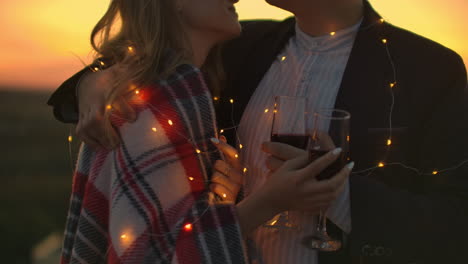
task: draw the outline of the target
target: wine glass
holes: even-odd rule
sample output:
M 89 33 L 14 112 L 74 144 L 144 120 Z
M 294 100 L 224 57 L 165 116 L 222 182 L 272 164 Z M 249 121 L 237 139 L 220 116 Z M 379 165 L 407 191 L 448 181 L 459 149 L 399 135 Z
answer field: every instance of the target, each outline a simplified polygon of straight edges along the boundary
M 314 112 L 314 120 L 313 129 L 310 141 L 308 145 L 309 156 L 311 160 L 314 160 L 330 151 L 340 147 L 342 151 L 337 159 L 317 176 L 317 180 L 323 180 L 331 178 L 339 172 L 345 165 L 347 161 L 349 150 L 349 129 L 351 116 L 348 112 L 338 109 L 321 109 Z M 306 247 L 322 251 L 338 251 L 341 247 L 341 240 L 333 238 L 328 235 L 326 227 L 327 221 L 327 213 L 326 210 L 319 213 L 316 233 L 303 239 L 303 243 Z
M 303 97 L 277 96 L 276 95 L 275 100 L 271 133 L 271 142 L 278 142 L 288 144 L 298 148 L 305 149 L 307 148 L 308 141 L 310 137 L 306 128 L 306 113 L 307 99 Z M 287 228 L 285 229 L 293 228 L 295 229 L 299 226 L 293 222 L 290 217 L 290 213 L 287 211 L 277 215 L 263 225 L 264 227 L 277 228 Z

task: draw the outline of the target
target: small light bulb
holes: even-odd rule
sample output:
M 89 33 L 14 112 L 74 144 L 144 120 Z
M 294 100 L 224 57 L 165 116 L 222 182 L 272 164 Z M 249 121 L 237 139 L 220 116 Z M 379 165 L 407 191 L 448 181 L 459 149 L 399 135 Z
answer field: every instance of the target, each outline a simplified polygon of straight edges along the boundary
M 68 142 L 72 142 L 73 141 L 73 137 L 71 136 L 68 137 Z
M 243 147 L 243 145 L 241 144 L 239 144 L 239 148 L 242 149 Z
M 224 192 L 222 195 L 223 198 L 226 198 L 227 196 Z
M 212 98 L 215 100 L 213 101 L 218 101 L 220 99 L 217 97 Z
M 433 175 L 437 175 L 439 172 L 435 170 L 435 171 L 432 172 Z
M 221 129 L 220 132 L 221 134 L 224 133 L 224 129 Z
M 383 162 L 380 162 L 378 165 L 378 167 L 384 167 L 385 166 Z
M 390 82 L 390 88 L 394 88 L 396 84 L 396 82 L 392 82 L 391 84 Z
M 282 56 L 281 59 L 281 61 L 285 61 L 286 60 L 286 56 Z
M 393 140 L 389 139 L 387 141 L 387 146 L 388 146 L 392 145 L 392 141 Z
M 199 155 L 201 152 L 201 150 L 197 149 L 196 150 L 196 151 Z
M 129 46 L 128 49 L 129 53 L 133 53 L 132 54 L 134 53 L 134 48 L 131 46 Z
M 108 110 L 111 110 L 112 108 L 112 106 L 110 104 L 106 106 L 107 111 Z
M 244 168 L 243 171 L 245 174 L 247 172 L 247 168 Z
M 103 66 L 105 66 L 105 63 L 102 61 L 100 61 L 100 65 Z
M 230 99 L 230 103 L 233 104 L 234 102 L 234 100 L 232 99 Z
M 350 136 L 348 135 L 346 139 L 349 143 L 350 140 Z
M 235 158 L 238 158 L 239 157 L 238 154 L 235 154 Z
M 173 121 L 172 120 L 168 120 L 168 124 L 172 126 L 173 126 Z
M 192 224 L 189 223 L 184 226 L 184 230 L 188 232 L 188 231 L 192 231 Z
M 194 181 L 194 178 L 192 177 L 187 178 L 191 181 Z
M 267 113 L 269 112 L 269 109 L 265 109 L 264 112 Z
M 153 132 L 157 132 L 157 130 L 154 126 L 152 129 Z
M 127 235 L 126 234 L 122 234 L 121 237 L 121 239 L 126 239 L 127 237 Z
M 385 44 L 388 42 L 387 39 L 383 38 L 385 39 L 382 39 L 382 43 Z
M 382 17 L 380 20 L 380 23 L 384 23 L 385 21 Z
M 97 67 L 95 67 L 93 68 L 94 72 L 100 71 L 99 70 L 99 68 Z
M 140 92 L 139 90 L 136 90 L 135 93 L 136 94 L 138 95 Z
M 337 33 L 335 32 L 331 32 L 330 35 L 333 36 Z

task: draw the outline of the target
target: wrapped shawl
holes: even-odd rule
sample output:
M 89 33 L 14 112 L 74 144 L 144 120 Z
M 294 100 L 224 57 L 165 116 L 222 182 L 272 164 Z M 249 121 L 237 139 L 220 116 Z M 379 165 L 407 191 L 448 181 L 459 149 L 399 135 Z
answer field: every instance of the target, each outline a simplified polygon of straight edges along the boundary
M 110 119 L 119 132 L 122 142 L 118 148 L 112 151 L 101 150 L 93 151 L 84 143 L 81 147 L 75 172 L 62 254 L 62 263 L 235 263 L 245 263 L 245 253 L 234 204 L 218 204 L 210 202 L 208 187 L 214 162 L 221 157 L 209 140 L 216 135 L 215 114 L 210 93 L 199 70 L 191 65 L 182 65 L 168 78 L 150 87 L 141 88 L 130 102 L 138 115 L 137 122 L 129 123 L 115 115 Z

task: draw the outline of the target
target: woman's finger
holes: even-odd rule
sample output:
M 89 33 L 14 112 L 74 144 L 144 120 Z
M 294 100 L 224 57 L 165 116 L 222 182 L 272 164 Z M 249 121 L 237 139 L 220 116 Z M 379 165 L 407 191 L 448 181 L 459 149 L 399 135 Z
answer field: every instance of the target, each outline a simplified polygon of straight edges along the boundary
M 262 145 L 262 150 L 278 159 L 285 161 L 286 160 L 292 159 L 299 156 L 304 154 L 305 152 L 306 151 L 287 144 L 276 142 L 264 142 Z
M 223 185 L 230 189 L 234 193 L 238 192 L 239 188 L 240 190 L 241 184 L 237 182 L 236 182 L 230 178 L 225 176 L 224 174 L 218 171 L 215 171 L 212 176 L 211 182 L 214 183 L 218 183 Z
M 319 158 L 315 160 L 306 167 L 297 172 L 302 175 L 301 180 L 305 181 L 306 180 L 312 178 L 310 177 L 316 178 L 322 171 L 333 163 L 338 157 L 342 150 L 341 148 L 337 148 L 327 153 Z
M 242 185 L 243 181 L 243 174 L 238 171 L 230 166 L 227 162 L 221 160 L 217 160 L 214 166 L 215 170 L 224 175 L 237 184 Z
M 221 184 L 217 183 L 214 183 L 210 184 L 210 190 L 217 195 L 222 198 L 223 201 L 235 201 L 236 199 L 235 195 L 226 187 Z
M 216 138 L 211 138 L 211 140 L 221 153 L 223 153 L 225 157 L 227 162 L 234 168 L 240 171 L 242 167 L 240 162 L 238 150 L 226 143 Z
M 273 172 L 277 170 L 279 168 L 284 164 L 284 161 L 277 158 L 273 156 L 271 156 L 266 159 L 266 165 L 269 170 Z
M 354 166 L 354 162 L 351 162 L 342 168 L 336 175 L 329 179 L 318 181 L 315 182 L 315 183 L 310 189 L 311 192 L 320 193 L 338 193 L 344 188 L 346 181 L 348 178 Z

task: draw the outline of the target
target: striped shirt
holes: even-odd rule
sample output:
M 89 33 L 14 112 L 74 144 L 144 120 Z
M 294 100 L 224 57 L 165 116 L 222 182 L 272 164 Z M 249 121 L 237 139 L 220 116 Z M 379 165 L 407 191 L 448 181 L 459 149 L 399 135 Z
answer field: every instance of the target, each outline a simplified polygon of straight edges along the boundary
M 268 169 L 265 165 L 266 154 L 261 151 L 262 142 L 269 141 L 272 124 L 273 112 L 265 109 L 272 109 L 275 96 L 279 95 L 304 97 L 308 98 L 307 110 L 312 111 L 319 108 L 333 108 L 350 53 L 361 22 L 355 25 L 326 36 L 312 37 L 301 31 L 296 24 L 296 35 L 291 38 L 285 48 L 278 56 L 262 80 L 251 98 L 240 123 L 239 132 L 240 142 L 245 146 L 242 150 L 243 161 L 249 169 L 245 184 L 245 190 L 247 195 L 260 188 L 266 182 Z M 307 249 L 300 244 L 302 238 L 306 235 L 313 234 L 316 227 L 316 216 L 307 216 L 299 212 L 290 212 L 291 221 L 299 225 L 301 230 L 276 229 L 260 227 L 256 230 L 252 237 L 259 254 L 253 257 L 257 263 L 275 264 L 280 263 L 318 263 L 316 251 Z M 348 182 L 345 189 L 329 210 L 328 215 L 329 219 L 346 232 L 351 232 L 351 220 Z

